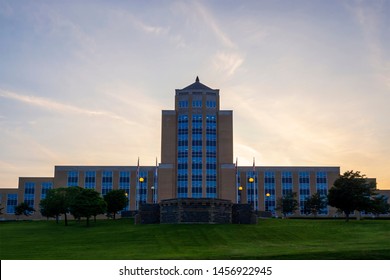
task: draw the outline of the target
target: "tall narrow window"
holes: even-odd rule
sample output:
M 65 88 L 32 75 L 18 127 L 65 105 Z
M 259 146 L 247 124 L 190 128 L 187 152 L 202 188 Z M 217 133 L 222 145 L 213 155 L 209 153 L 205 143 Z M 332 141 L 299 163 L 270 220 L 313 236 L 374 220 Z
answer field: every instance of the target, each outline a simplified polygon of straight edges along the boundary
M 94 171 L 86 171 L 85 174 L 85 180 L 84 187 L 87 189 L 95 189 L 96 187 L 96 172 Z
M 292 195 L 293 191 L 293 185 L 292 172 L 282 172 L 282 195 L 284 196 L 288 195 Z
M 35 192 L 35 183 L 33 182 L 26 182 L 25 185 L 24 198 L 24 202 L 28 204 L 30 207 L 34 208 Z
M 78 171 L 68 171 L 68 175 L 67 182 L 68 187 L 79 186 L 78 179 Z
M 326 201 L 328 192 L 327 177 L 327 173 L 325 172 L 317 172 L 316 175 L 316 190 L 317 192 L 324 201 L 325 199 Z M 327 215 L 328 213 L 328 209 L 326 206 L 320 210 L 318 214 Z
M 310 176 L 309 172 L 299 172 L 299 195 L 300 211 L 301 215 L 305 214 L 305 203 L 306 199 L 310 196 Z
M 250 171 L 246 173 L 247 179 L 247 199 L 249 204 L 253 205 L 253 209 L 258 210 L 257 202 L 258 200 L 258 186 L 257 173 L 254 171 Z
M 217 120 L 216 115 L 207 115 L 206 118 L 206 198 L 217 198 L 217 155 L 216 150 L 217 144 Z
M 142 204 L 147 203 L 148 185 L 148 172 L 146 171 L 140 171 L 139 174 L 138 190 L 139 200 L 138 200 L 140 204 Z
M 18 195 L 16 194 L 7 194 L 7 210 L 7 214 L 14 214 L 15 212 L 15 207 L 17 206 L 18 200 Z
M 119 176 L 119 189 L 123 190 L 126 192 L 128 200 L 130 201 L 130 172 L 128 171 L 120 171 Z M 122 210 L 128 211 L 129 209 L 129 202 L 126 207 Z
M 178 157 L 177 162 L 178 166 L 177 167 L 178 171 L 177 176 L 177 198 L 184 198 L 188 197 L 188 138 L 188 115 L 184 114 L 180 114 L 178 117 Z
M 276 199 L 275 194 L 275 173 L 273 172 L 268 172 L 270 171 L 264 173 L 264 185 L 265 205 L 265 211 L 269 211 L 275 214 Z
M 107 194 L 107 193 L 113 189 L 113 172 L 111 171 L 103 171 L 102 174 L 102 194 L 103 196 Z
M 53 188 L 53 183 L 51 182 L 42 182 L 41 185 L 41 199 L 42 199 L 46 198 L 47 192 L 51 189 Z
M 194 114 L 192 117 L 192 167 L 192 179 L 191 177 L 192 185 L 192 198 L 202 198 L 202 189 L 203 171 L 202 173 L 203 165 L 203 160 L 202 153 L 203 149 L 202 132 L 202 126 L 203 124 L 202 115 L 198 114 Z

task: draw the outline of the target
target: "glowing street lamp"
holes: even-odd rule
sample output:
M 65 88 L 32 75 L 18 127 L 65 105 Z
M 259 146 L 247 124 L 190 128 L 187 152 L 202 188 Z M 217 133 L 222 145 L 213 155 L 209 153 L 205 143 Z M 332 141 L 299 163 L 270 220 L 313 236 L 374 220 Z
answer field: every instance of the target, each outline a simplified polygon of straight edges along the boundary
M 248 181 L 251 185 L 251 186 L 253 193 L 253 208 L 256 212 L 256 199 L 255 190 L 254 181 L 255 181 L 253 177 L 249 177 L 248 180 Z
M 138 180 L 139 184 L 138 183 L 138 188 L 136 202 L 137 206 L 136 209 L 139 210 L 139 206 L 140 202 L 143 202 L 141 201 L 142 187 L 142 183 L 144 182 L 144 178 L 142 177 L 141 176 Z
M 241 187 L 240 185 L 238 188 L 238 203 L 241 204 L 241 193 L 243 189 L 242 185 Z
M 153 186 L 151 186 L 152 194 L 152 201 L 154 205 L 155 203 L 155 187 Z

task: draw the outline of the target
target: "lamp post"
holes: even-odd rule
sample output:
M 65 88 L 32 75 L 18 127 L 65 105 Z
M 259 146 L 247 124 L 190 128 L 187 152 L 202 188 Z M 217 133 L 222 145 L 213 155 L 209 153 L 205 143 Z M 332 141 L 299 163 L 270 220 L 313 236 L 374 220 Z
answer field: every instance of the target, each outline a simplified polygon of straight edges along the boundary
M 268 206 L 267 200 L 268 202 L 267 198 L 271 197 L 270 196 L 270 194 L 268 191 L 266 194 L 266 200 L 265 207 L 266 205 L 265 210 L 265 211 L 269 211 Z
M 155 200 L 155 187 L 153 186 L 151 186 L 152 194 L 152 203 L 155 204 L 156 203 Z
M 129 193 L 125 192 L 125 195 L 128 200 L 128 194 Z M 126 208 L 130 207 L 129 206 L 129 199 L 127 203 L 128 204 Z M 127 210 L 128 210 L 128 209 L 127 208 Z
M 255 192 L 254 183 L 254 179 L 253 177 L 249 177 L 248 180 L 248 181 L 251 185 L 251 186 L 253 193 L 253 198 L 252 196 L 253 202 L 253 208 L 256 212 L 256 204 L 255 199 L 256 201 Z
M 238 203 L 241 204 L 241 193 L 243 189 L 242 185 L 241 187 L 240 185 L 238 188 Z
M 144 182 L 144 178 L 142 177 L 140 177 L 139 180 L 139 188 L 138 199 L 138 203 L 139 205 L 141 201 L 142 187 L 142 183 Z M 139 209 L 139 206 L 138 207 Z

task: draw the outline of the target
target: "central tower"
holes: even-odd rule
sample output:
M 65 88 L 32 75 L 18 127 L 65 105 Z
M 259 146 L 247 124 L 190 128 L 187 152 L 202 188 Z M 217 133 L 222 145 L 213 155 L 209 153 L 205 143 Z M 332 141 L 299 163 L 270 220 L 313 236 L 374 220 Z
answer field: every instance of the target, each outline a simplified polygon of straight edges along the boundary
M 220 110 L 219 90 L 211 88 L 201 83 L 197 77 L 194 83 L 182 89 L 176 89 L 175 100 L 175 110 L 163 110 L 162 115 L 162 133 L 161 162 L 159 170 L 159 200 L 174 198 L 217 198 L 234 200 L 235 194 L 233 155 L 233 136 L 232 111 Z

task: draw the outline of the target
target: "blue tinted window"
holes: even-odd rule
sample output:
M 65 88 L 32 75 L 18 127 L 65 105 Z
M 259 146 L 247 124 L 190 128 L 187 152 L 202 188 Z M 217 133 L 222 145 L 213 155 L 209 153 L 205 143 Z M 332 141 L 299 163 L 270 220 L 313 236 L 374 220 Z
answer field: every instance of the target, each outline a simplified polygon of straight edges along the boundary
M 28 204 L 29 206 L 34 208 L 35 192 L 35 183 L 33 182 L 26 182 L 25 185 L 24 198 L 24 202 Z
M 212 100 L 207 100 L 206 103 L 206 107 L 209 108 L 216 108 L 216 101 Z
M 178 166 L 177 167 L 178 171 L 177 178 L 177 198 L 184 198 L 188 197 L 188 151 L 189 153 L 188 146 L 188 115 L 184 114 L 180 114 L 178 117 L 178 157 L 177 162 Z
M 275 174 L 276 173 L 268 171 L 264 173 L 264 185 L 265 205 L 265 211 L 271 211 L 274 215 L 275 213 L 276 200 L 275 193 Z
M 67 182 L 68 187 L 79 186 L 78 179 L 78 171 L 68 171 L 68 175 Z
M 7 214 L 14 214 L 15 212 L 15 207 L 17 206 L 18 200 L 18 195 L 16 194 L 7 194 Z
M 257 173 L 253 171 L 250 171 L 246 173 L 247 181 L 247 191 L 248 203 L 252 204 L 253 205 L 255 210 L 257 210 L 258 192 L 258 188 Z M 253 178 L 253 182 L 252 180 Z
M 327 198 L 328 189 L 327 180 L 327 173 L 325 172 L 317 172 L 316 175 L 316 190 L 322 199 L 326 200 Z M 327 206 L 326 206 L 319 211 L 319 214 L 328 214 L 328 210 Z
M 192 103 L 192 107 L 197 108 L 201 108 L 202 106 L 202 100 L 193 100 Z
M 179 108 L 188 108 L 188 101 L 186 100 L 181 100 L 178 102 Z
M 126 192 L 128 200 L 130 201 L 130 172 L 128 171 L 120 171 L 119 176 L 119 189 L 123 190 Z M 128 205 L 122 210 L 128 211 L 129 209 L 129 202 Z
M 216 151 L 217 133 L 217 120 L 216 115 L 212 114 L 208 114 L 206 117 L 206 198 L 217 198 L 217 155 Z M 212 104 L 210 100 L 205 103 L 209 108 Z
M 42 182 L 41 185 L 41 199 L 42 199 L 46 198 L 47 192 L 51 189 L 53 188 L 53 183 L 51 182 Z
M 146 171 L 140 171 L 139 174 L 139 179 L 143 177 L 143 181 L 139 180 L 138 185 L 138 200 L 140 204 L 145 203 L 147 202 L 148 186 L 148 172 Z
M 107 193 L 113 189 L 113 172 L 111 171 L 103 171 L 102 174 L 102 195 L 106 195 Z
M 305 213 L 304 208 L 306 199 L 310 196 L 310 176 L 309 172 L 299 172 L 299 197 L 300 209 L 300 213 L 303 214 Z
M 86 171 L 85 174 L 85 178 L 84 187 L 88 189 L 95 189 L 96 185 L 96 172 L 94 171 Z
M 282 194 L 283 196 L 290 195 L 293 193 L 293 183 L 292 172 L 282 172 Z

